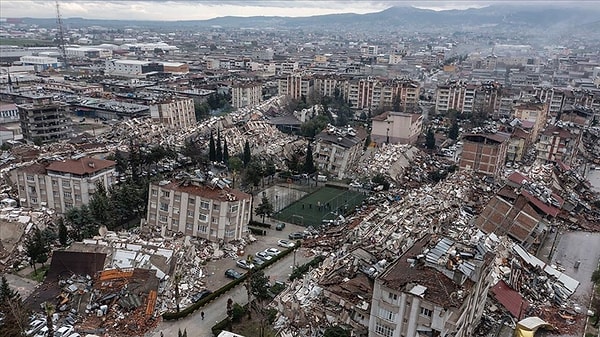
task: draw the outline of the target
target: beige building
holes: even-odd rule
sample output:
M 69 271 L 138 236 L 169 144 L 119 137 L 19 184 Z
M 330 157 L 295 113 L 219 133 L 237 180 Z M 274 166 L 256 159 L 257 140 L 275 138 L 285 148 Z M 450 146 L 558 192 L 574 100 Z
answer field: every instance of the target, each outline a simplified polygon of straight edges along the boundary
M 232 106 L 235 108 L 240 108 L 248 106 L 254 106 L 259 104 L 262 100 L 262 84 L 256 82 L 254 83 L 237 83 L 232 86 Z
M 116 163 L 112 161 L 85 157 L 87 158 L 72 159 L 51 162 L 45 165 L 37 163 L 11 171 L 11 180 L 16 184 L 19 195 L 21 206 L 34 208 L 47 207 L 55 210 L 60 213 L 65 213 L 68 209 L 88 204 L 95 190 L 97 182 L 101 182 L 107 188 L 115 182 L 115 167 Z
M 391 111 L 388 111 L 372 118 L 372 123 L 371 140 L 378 144 L 384 143 L 399 144 L 414 144 L 422 130 L 423 115 L 419 114 L 407 113 Z
M 380 276 L 376 278 L 372 298 L 368 337 L 396 337 L 437 336 L 472 337 L 483 312 L 491 279 L 492 254 L 481 252 L 473 246 L 467 246 L 444 237 L 432 243 L 430 235 L 426 235 L 403 254 Z
M 314 81 L 310 76 L 304 76 L 301 74 L 291 74 L 283 78 L 279 79 L 278 84 L 278 89 L 279 95 L 284 95 L 288 96 L 293 99 L 299 99 L 303 96 L 307 98 L 313 89 Z
M 513 116 L 514 118 L 518 118 L 519 120 L 529 122 L 534 124 L 531 131 L 531 137 L 532 143 L 536 141 L 540 132 L 545 126 L 547 121 L 548 111 L 548 104 L 540 102 L 531 102 L 533 101 L 525 102 L 521 101 L 516 103 L 514 107 Z
M 175 97 L 150 106 L 150 114 L 153 121 L 175 128 L 187 128 L 196 125 L 196 120 L 194 102 L 193 98 Z
M 198 237 L 214 241 L 222 240 L 226 242 L 241 239 L 247 231 L 247 225 L 250 219 L 252 203 L 252 195 L 224 186 L 217 178 L 213 183 L 203 184 L 191 181 L 165 181 L 151 184 L 149 190 L 147 222 L 149 226 L 161 229 L 163 234 L 180 232 L 188 236 Z

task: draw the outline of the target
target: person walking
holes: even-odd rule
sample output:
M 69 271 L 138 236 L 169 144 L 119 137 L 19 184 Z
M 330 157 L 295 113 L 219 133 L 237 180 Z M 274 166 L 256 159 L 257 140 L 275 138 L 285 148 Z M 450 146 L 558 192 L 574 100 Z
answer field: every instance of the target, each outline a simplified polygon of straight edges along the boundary
M 201 319 L 204 320 L 204 313 L 202 310 L 200 314 L 201 314 Z

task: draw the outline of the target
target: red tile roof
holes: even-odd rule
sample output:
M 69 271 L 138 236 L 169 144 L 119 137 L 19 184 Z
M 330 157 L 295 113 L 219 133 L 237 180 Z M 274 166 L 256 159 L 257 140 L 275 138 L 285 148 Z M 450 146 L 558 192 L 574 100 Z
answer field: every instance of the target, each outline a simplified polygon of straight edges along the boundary
M 553 217 L 555 217 L 560 213 L 560 209 L 557 208 L 550 205 L 546 204 L 536 197 L 527 191 L 522 189 L 521 194 L 527 198 L 529 202 L 530 202 L 534 205 L 544 213 Z
M 505 282 L 501 280 L 495 286 L 490 289 L 492 293 L 494 298 L 512 314 L 515 318 L 520 319 L 526 311 L 530 304 L 517 292 L 509 287 Z
M 112 166 L 116 166 L 116 162 L 108 160 L 99 159 L 93 158 L 81 158 L 76 160 L 70 159 L 62 161 L 56 161 L 49 164 L 46 168 L 49 171 L 54 171 L 79 175 L 89 174 L 97 172 Z
M 526 176 L 524 175 L 519 172 L 513 172 L 507 179 L 510 181 L 520 185 L 522 184 L 524 180 L 531 180 Z

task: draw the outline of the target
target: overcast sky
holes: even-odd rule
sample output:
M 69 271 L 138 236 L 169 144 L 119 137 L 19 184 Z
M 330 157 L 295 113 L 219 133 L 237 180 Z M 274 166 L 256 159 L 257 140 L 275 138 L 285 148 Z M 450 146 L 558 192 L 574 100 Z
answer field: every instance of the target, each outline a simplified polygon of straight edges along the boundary
M 186 1 L 144 0 L 140 1 L 122 0 L 59 0 L 62 18 L 77 17 L 92 19 L 158 20 L 199 20 L 225 16 L 306 16 L 339 13 L 366 13 L 379 11 L 395 5 L 412 6 L 437 10 L 452 9 L 461 9 L 483 7 L 503 0 L 489 1 L 466 0 L 426 1 L 402 0 L 368 0 L 356 1 L 324 0 L 318 1 L 284 0 L 259 1 L 253 0 L 206 0 Z M 51 18 L 56 16 L 55 2 L 43 0 L 0 0 L 0 17 L 20 17 Z M 557 3 L 560 1 L 553 1 L 549 3 Z M 516 1 L 503 1 L 514 3 Z

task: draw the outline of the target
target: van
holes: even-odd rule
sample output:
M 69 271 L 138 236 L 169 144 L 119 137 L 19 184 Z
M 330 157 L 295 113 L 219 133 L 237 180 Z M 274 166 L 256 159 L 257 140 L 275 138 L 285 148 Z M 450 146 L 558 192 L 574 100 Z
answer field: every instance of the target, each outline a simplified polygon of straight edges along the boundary
M 314 179 L 318 181 L 319 182 L 327 182 L 327 177 L 324 175 L 317 175 L 317 176 L 312 179 Z

